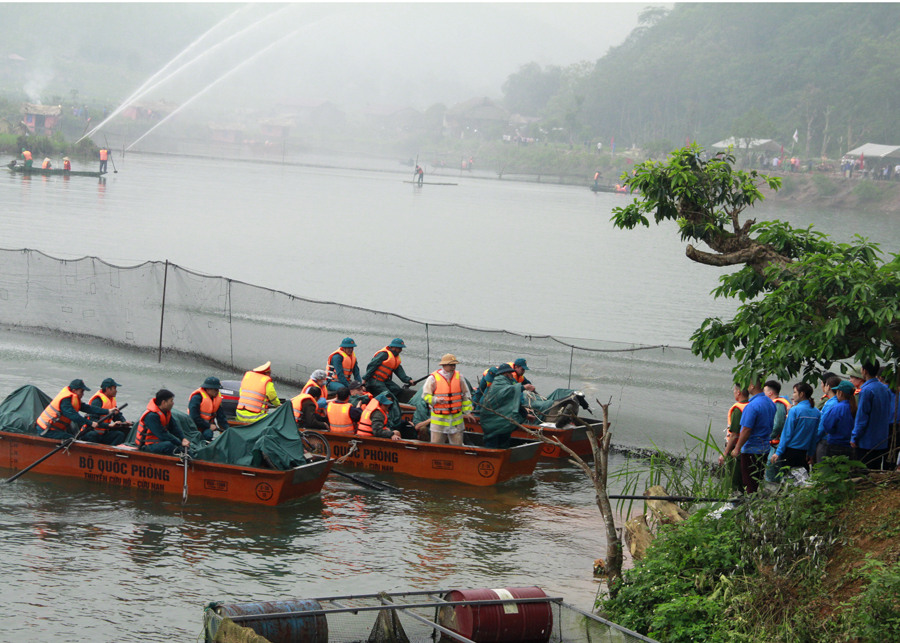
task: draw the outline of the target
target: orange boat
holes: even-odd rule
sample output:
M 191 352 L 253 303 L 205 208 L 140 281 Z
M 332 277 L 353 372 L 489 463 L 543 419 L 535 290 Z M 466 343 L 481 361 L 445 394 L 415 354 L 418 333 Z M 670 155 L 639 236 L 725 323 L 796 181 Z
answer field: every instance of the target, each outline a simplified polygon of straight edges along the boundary
M 181 458 L 142 452 L 133 447 L 114 447 L 78 441 L 35 467 L 35 473 L 78 478 L 109 486 L 131 488 L 158 495 L 183 493 L 184 470 Z M 265 505 L 277 505 L 287 501 L 320 492 L 331 470 L 332 462 L 324 458 L 285 471 L 221 464 L 197 460 L 190 461 L 188 467 L 188 497 L 200 496 Z M 25 468 L 59 445 L 58 441 L 31 435 L 0 431 L 0 467 L 17 471 Z
M 333 456 L 339 458 L 350 452 L 353 443 L 357 448 L 342 464 L 373 472 L 398 473 L 420 478 L 439 480 L 450 480 L 478 486 L 489 486 L 504 482 L 518 476 L 530 476 L 533 472 L 540 454 L 541 443 L 534 441 L 518 441 L 510 449 L 487 449 L 482 447 L 462 446 L 407 440 L 395 441 L 383 438 L 365 437 L 354 434 L 323 432 L 331 445 Z M 472 441 L 480 442 L 482 435 L 467 433 L 467 437 Z
M 563 428 L 545 427 L 534 425 L 525 425 L 530 429 L 542 432 L 545 436 L 559 439 L 561 443 L 570 448 L 578 455 L 592 455 L 592 451 L 588 437 L 588 428 L 571 425 Z M 569 454 L 559 447 L 543 443 L 541 449 L 540 456 L 546 458 L 568 458 Z M 411 421 L 416 407 L 408 404 L 400 404 L 401 412 L 403 419 Z M 479 422 L 471 422 L 467 420 L 465 424 L 467 431 L 482 434 L 483 430 Z M 595 436 L 599 436 L 602 429 L 602 421 L 590 419 L 585 419 L 594 431 Z M 535 439 L 520 428 L 511 433 L 513 439 L 530 440 Z

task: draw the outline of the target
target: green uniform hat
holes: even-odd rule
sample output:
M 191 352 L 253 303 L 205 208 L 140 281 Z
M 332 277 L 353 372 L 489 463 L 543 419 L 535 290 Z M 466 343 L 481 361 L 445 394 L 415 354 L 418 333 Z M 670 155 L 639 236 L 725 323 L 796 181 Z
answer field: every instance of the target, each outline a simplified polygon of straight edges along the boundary
M 393 404 L 393 400 L 387 392 L 378 395 L 375 399 L 385 406 Z
M 391 347 L 406 348 L 405 344 L 403 340 L 399 338 L 395 338 L 390 342 L 389 347 Z
M 839 384 L 831 390 L 837 391 L 841 391 L 849 394 L 853 394 L 855 392 L 855 388 L 850 381 L 843 380 Z
M 519 358 L 514 361 L 514 366 L 522 367 L 525 371 L 530 370 L 527 365 L 527 361 L 523 358 Z
M 509 364 L 503 364 L 498 367 L 497 366 L 496 375 L 501 375 L 515 372 Z
M 207 377 L 201 386 L 201 388 L 210 389 L 217 389 L 217 390 L 222 388 L 221 383 L 219 378 L 212 376 Z
M 117 387 L 122 386 L 116 382 L 113 378 L 107 378 L 102 381 L 100 388 L 101 390 L 106 389 L 113 386 Z
M 864 379 L 861 372 L 860 368 L 857 366 L 853 366 L 848 368 L 846 375 L 849 377 L 852 377 L 860 379 Z
M 80 389 L 86 391 L 90 390 L 85 384 L 82 379 L 75 379 L 70 382 L 68 388 L 71 390 Z
M 357 345 L 355 341 L 349 337 L 347 337 L 342 340 L 340 347 L 343 348 L 355 348 Z

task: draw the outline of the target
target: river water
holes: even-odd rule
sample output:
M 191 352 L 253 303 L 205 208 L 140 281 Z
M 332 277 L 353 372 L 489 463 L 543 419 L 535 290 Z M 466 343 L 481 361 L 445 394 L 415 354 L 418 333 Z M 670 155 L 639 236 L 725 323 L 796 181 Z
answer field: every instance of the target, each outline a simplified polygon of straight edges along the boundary
M 92 254 L 119 265 L 167 259 L 181 266 L 303 296 L 393 312 L 416 319 L 611 342 L 683 346 L 704 316 L 729 314 L 734 304 L 709 297 L 720 271 L 690 263 L 672 226 L 625 232 L 610 227 L 611 210 L 627 197 L 549 184 L 515 183 L 449 172 L 425 178 L 459 185 L 416 187 L 403 183 L 409 173 L 390 159 L 291 158 L 292 165 L 130 154 L 106 179 L 0 176 L 0 238 L 5 248 L 34 248 L 65 259 Z M 603 554 L 602 530 L 590 487 L 570 464 L 542 463 L 533 477 L 486 490 L 393 477 L 405 493 L 389 497 L 331 477 L 320 497 L 272 509 L 191 499 L 189 506 L 118 490 L 30 475 L 0 492 L 4 614 L 0 640 L 193 640 L 200 629 L 202 606 L 211 600 L 251 601 L 405 589 L 537 585 L 587 608 L 597 588 L 590 576 L 592 560 Z M 165 385 L 182 401 L 210 372 L 204 364 L 170 355 L 159 365 L 154 355 L 59 337 L 4 330 L 0 331 L 0 396 L 28 382 L 52 394 L 76 375 L 93 387 L 110 374 L 124 384 L 119 394 L 133 418 L 153 391 Z M 719 422 L 728 402 L 728 364 L 703 365 L 684 353 L 675 360 L 610 361 L 605 378 L 616 397 L 617 442 L 678 448 L 686 431 Z M 896 253 L 900 242 L 895 219 L 886 215 L 765 206 L 758 216 L 815 225 L 843 240 L 858 232 Z

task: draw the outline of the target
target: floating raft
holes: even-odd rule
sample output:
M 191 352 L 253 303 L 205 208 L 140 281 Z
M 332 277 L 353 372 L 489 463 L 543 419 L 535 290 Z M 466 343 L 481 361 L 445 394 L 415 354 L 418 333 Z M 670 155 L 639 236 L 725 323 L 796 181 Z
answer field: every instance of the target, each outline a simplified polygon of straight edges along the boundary
M 423 182 L 423 185 L 428 185 L 449 186 L 458 186 L 458 183 L 431 182 Z M 404 181 L 404 183 L 409 184 L 418 184 L 418 181 Z

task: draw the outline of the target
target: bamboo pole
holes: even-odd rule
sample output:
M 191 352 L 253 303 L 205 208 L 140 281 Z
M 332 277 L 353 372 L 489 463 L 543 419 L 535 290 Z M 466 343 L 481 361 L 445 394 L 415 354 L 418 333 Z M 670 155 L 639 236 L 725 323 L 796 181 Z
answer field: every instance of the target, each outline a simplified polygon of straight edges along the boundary
M 163 336 L 165 305 L 167 285 L 167 275 L 169 262 L 166 259 L 165 263 L 164 280 L 161 309 L 160 332 L 158 354 L 158 363 L 161 363 L 161 356 Z

